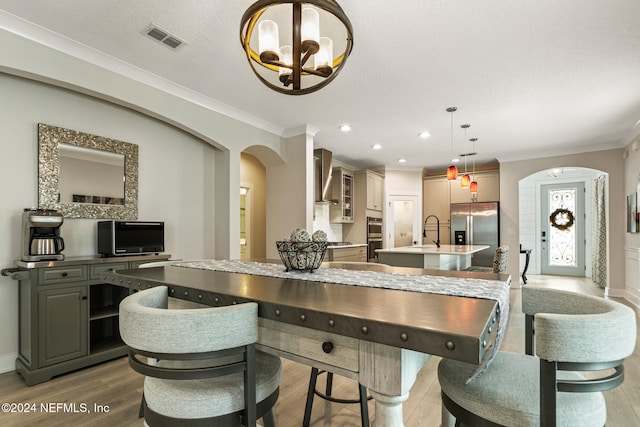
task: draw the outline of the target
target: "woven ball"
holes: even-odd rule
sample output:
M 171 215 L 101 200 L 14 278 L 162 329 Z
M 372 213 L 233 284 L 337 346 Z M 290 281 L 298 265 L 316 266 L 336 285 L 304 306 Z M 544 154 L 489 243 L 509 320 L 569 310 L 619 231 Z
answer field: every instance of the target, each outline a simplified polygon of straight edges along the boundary
M 309 234 L 306 230 L 298 228 L 297 228 L 291 233 L 290 237 L 290 241 L 295 242 L 307 242 L 311 241 Z
M 320 230 L 317 231 L 312 234 L 312 241 L 317 242 L 325 242 L 329 239 L 327 239 L 327 235 L 324 231 Z

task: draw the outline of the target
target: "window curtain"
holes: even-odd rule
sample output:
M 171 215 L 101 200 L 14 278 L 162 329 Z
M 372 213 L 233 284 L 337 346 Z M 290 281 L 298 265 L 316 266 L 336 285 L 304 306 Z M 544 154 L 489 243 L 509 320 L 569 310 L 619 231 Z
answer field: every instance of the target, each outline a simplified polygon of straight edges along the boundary
M 592 263 L 592 280 L 598 287 L 605 288 L 607 285 L 607 266 L 606 261 L 607 257 L 606 246 L 607 235 L 606 234 L 606 175 L 602 174 L 594 182 L 593 225 L 593 240 Z

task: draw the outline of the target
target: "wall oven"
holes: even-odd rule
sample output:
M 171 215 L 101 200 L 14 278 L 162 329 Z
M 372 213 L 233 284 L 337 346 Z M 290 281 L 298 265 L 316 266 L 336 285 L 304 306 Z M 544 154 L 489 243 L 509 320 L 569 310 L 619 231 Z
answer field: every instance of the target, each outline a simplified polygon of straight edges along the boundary
M 367 234 L 368 256 L 368 262 L 378 262 L 378 255 L 375 251 L 378 249 L 382 249 L 382 218 L 367 217 Z

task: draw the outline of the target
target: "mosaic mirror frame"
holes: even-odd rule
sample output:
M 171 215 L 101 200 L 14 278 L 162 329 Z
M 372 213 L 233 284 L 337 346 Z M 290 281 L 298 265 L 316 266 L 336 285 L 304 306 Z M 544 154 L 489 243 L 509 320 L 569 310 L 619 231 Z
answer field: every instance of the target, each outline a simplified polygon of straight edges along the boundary
M 38 127 L 38 205 L 40 209 L 53 209 L 63 214 L 67 218 L 113 219 L 132 220 L 138 219 L 138 146 L 134 144 L 81 132 L 40 123 Z M 73 203 L 60 202 L 59 175 L 60 170 L 59 149 L 59 143 L 124 155 L 124 205 Z

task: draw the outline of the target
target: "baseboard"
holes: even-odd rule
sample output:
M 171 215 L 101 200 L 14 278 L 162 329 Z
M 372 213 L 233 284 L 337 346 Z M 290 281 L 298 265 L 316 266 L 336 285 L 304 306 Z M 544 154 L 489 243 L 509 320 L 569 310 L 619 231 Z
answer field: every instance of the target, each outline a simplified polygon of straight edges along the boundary
M 8 354 L 0 355 L 0 373 L 4 373 L 8 372 L 16 370 L 15 369 L 15 362 L 17 357 L 17 353 L 15 354 Z

